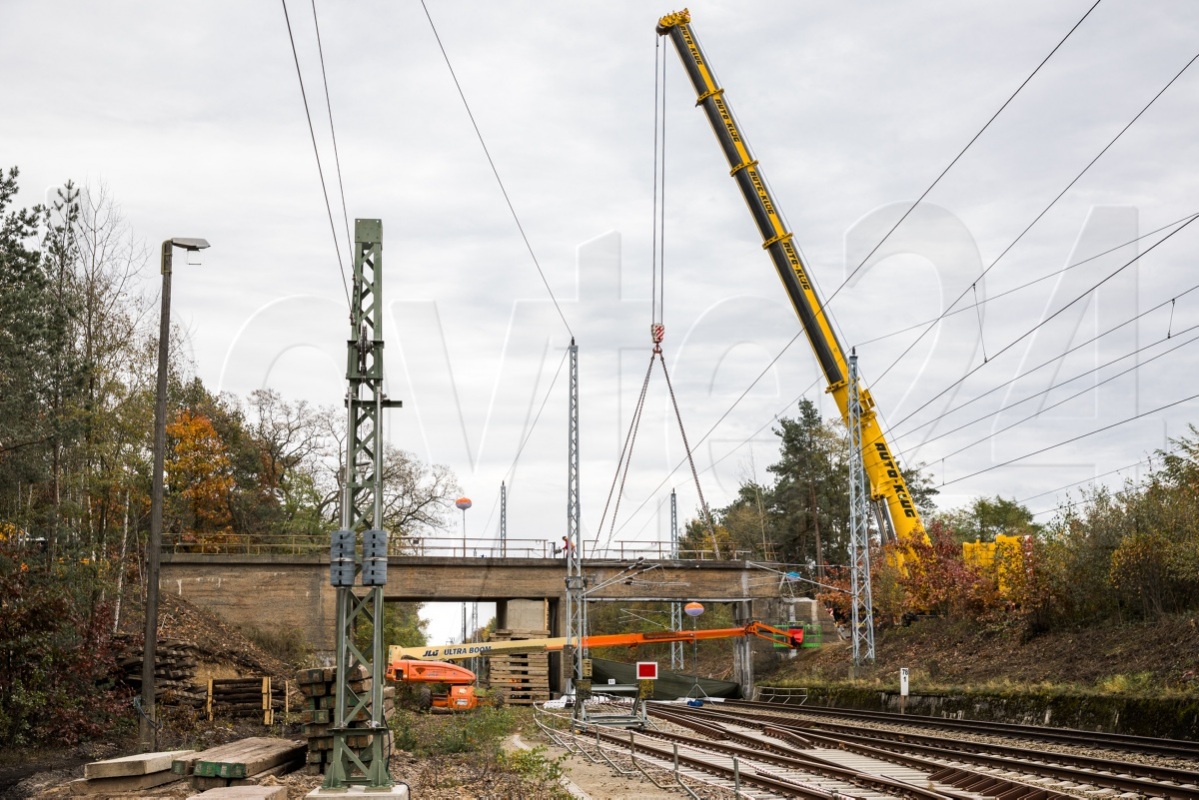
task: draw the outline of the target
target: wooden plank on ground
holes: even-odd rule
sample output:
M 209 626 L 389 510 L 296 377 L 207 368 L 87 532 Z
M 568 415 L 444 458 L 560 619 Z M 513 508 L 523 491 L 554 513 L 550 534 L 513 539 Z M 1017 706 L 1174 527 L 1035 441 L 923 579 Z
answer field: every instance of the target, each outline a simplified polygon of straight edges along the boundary
M 193 774 L 195 761 L 199 758 L 200 753 L 197 751 L 192 751 L 173 760 L 171 764 L 171 772 L 182 777 L 187 777 Z
M 109 795 L 130 793 L 159 786 L 180 780 L 180 776 L 173 773 L 169 769 L 141 775 L 86 779 L 72 781 L 70 785 L 73 795 L 91 795 L 100 794 Z
M 187 800 L 287 800 L 287 787 L 284 785 L 268 786 L 240 785 L 212 789 L 199 795 L 190 796 Z
M 243 779 L 230 779 L 229 786 L 248 785 L 255 785 L 260 783 L 263 779 L 274 776 L 285 775 L 295 771 L 303 767 L 306 760 L 302 757 L 299 759 L 288 761 L 266 770 L 257 773 Z
M 216 754 L 206 750 L 195 763 L 194 774 L 203 777 L 243 778 L 256 774 L 285 762 L 301 758 L 306 745 L 299 741 L 258 737 L 253 737 L 234 744 L 241 745 L 236 749 Z
M 169 751 L 139 754 L 89 763 L 84 767 L 84 777 L 89 780 L 93 779 L 138 776 L 164 771 L 170 771 L 173 760 L 195 752 L 190 750 Z
M 206 792 L 210 790 L 228 787 L 230 782 L 229 778 L 197 776 L 193 774 L 188 780 L 192 788 L 202 792 Z

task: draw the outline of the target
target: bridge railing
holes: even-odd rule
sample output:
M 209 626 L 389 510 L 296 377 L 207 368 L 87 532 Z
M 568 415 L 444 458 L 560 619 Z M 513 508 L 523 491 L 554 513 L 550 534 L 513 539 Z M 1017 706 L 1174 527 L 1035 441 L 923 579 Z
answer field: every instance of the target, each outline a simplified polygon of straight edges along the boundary
M 509 539 L 502 541 L 491 538 L 467 538 L 446 536 L 394 537 L 389 544 L 389 553 L 394 556 L 536 559 L 564 559 L 561 542 L 547 539 Z M 197 541 L 180 540 L 164 542 L 164 551 L 173 553 L 277 555 L 319 555 L 328 553 L 330 543 L 328 535 L 315 536 L 304 534 L 222 534 Z M 672 560 L 671 545 L 665 542 L 627 541 L 618 540 L 602 545 L 593 540 L 581 542 L 583 559 L 631 561 L 641 558 L 648 560 Z M 718 559 L 716 551 L 705 549 L 684 549 L 678 551 L 677 559 L 714 561 L 723 560 L 741 560 L 753 557 L 750 551 L 721 552 Z

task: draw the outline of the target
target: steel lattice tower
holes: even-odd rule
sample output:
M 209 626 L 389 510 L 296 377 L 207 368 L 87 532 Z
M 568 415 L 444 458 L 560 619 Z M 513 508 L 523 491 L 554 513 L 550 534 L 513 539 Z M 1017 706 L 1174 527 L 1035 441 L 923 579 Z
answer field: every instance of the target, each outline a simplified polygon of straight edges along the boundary
M 850 493 L 850 530 L 853 650 L 854 667 L 875 661 L 875 653 L 870 570 L 868 515 L 868 499 L 869 487 L 864 470 L 861 427 L 862 410 L 860 399 L 856 351 L 851 351 L 849 362 L 849 421 L 850 443 L 849 481 Z
M 679 559 L 679 541 L 678 530 L 677 495 L 673 488 L 670 498 L 671 532 L 671 558 L 675 560 Z M 672 642 L 671 647 L 671 670 L 678 671 L 684 670 L 684 642 Z M 682 629 L 683 621 L 683 603 L 675 601 L 671 605 L 670 629 L 677 631 Z
M 575 698 L 574 717 L 583 717 L 583 701 L 590 692 L 590 662 L 580 640 L 586 635 L 586 610 L 584 594 L 584 580 L 581 567 L 582 555 L 582 544 L 580 532 L 579 439 L 579 401 L 578 348 L 573 337 L 569 349 L 569 380 L 567 514 L 567 551 L 564 555 L 566 563 L 566 635 L 570 656 L 570 669 L 571 679 L 568 691 L 574 690 Z
M 383 641 L 383 585 L 386 581 L 387 535 L 382 528 L 382 410 L 397 403 L 386 401 L 383 391 L 382 290 L 382 221 L 359 218 L 355 223 L 354 274 L 351 310 L 351 336 L 347 343 L 347 441 L 343 480 L 342 529 L 334 533 L 331 551 L 331 581 L 336 588 L 337 612 L 336 649 L 337 680 L 333 725 L 333 751 L 322 788 L 340 791 L 354 784 L 377 790 L 395 786 L 387 767 L 387 732 L 383 704 L 385 656 Z M 361 653 L 352 640 L 355 627 L 364 623 L 372 625 L 373 639 L 370 653 Z M 347 737 L 367 734 L 374 733 L 366 751 L 360 755 L 347 744 Z M 354 592 L 355 576 L 359 575 L 366 594 Z M 369 711 L 367 726 L 351 727 Z M 367 685 L 362 678 L 369 678 L 369 692 L 353 688 Z

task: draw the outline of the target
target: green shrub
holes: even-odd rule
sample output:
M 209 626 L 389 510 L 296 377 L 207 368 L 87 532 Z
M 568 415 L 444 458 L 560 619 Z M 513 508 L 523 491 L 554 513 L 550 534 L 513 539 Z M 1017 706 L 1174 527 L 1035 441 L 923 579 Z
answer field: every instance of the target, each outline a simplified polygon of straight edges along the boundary
M 479 708 L 468 713 L 442 714 L 419 714 L 407 709 L 398 709 L 390 723 L 396 747 L 420 755 L 441 755 L 480 752 L 498 753 L 503 739 L 511 732 L 515 725 L 515 714 L 509 709 Z
M 69 744 L 111 732 L 121 711 L 121 698 L 114 689 L 113 676 L 115 670 L 110 633 L 111 611 L 100 599 L 110 588 L 96 566 L 68 554 L 50 563 L 46 555 L 11 540 L 0 540 L 0 740 L 12 746 L 50 742 Z
M 504 753 L 501 757 L 502 764 L 506 769 L 519 775 L 524 779 L 542 783 L 556 783 L 564 774 L 563 764 L 569 755 L 564 754 L 556 758 L 548 758 L 545 754 L 547 748 L 539 745 L 529 750 L 515 750 Z

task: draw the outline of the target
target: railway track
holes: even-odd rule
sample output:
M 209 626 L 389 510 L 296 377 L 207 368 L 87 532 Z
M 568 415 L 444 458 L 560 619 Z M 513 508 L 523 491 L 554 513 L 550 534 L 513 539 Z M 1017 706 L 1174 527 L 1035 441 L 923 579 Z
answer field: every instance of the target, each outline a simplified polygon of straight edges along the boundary
M 872 800 L 895 797 L 917 800 L 980 800 L 991 797 L 1007 800 L 1062 800 L 1066 798 L 1120 795 L 1188 800 L 1199 800 L 1199 758 L 1188 769 L 1041 751 L 1034 748 L 963 741 L 962 737 L 943 737 L 858 727 L 839 722 L 795 718 L 796 708 L 758 708 L 762 704 L 718 703 L 698 708 L 672 704 L 650 704 L 651 723 L 645 730 L 617 730 L 596 725 L 573 731 L 561 724 L 542 725 L 556 742 L 595 761 L 604 760 L 617 771 L 643 774 L 662 787 L 670 783 L 698 798 L 696 791 L 716 789 L 743 797 L 868 798 Z M 1152 740 L 1139 741 L 1142 753 Z
M 1053 728 L 1030 725 L 941 718 L 937 717 L 766 702 L 731 701 L 726 704 L 731 707 L 766 710 L 793 709 L 804 717 L 852 719 L 872 722 L 955 731 L 990 736 L 1005 736 L 1013 739 L 1037 741 L 1092 749 L 1101 748 L 1166 757 L 1199 760 L 1199 742 L 1195 742 L 1061 728 Z

